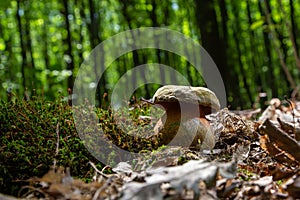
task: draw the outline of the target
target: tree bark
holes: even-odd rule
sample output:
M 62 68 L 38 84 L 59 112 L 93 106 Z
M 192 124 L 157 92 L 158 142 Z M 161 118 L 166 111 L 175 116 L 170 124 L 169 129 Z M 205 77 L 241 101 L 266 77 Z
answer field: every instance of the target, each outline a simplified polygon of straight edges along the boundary
M 107 83 L 107 78 L 106 78 L 104 65 L 105 61 L 105 53 L 103 49 L 99 49 L 100 50 L 98 51 L 102 53 L 96 57 L 92 58 L 94 59 L 94 69 L 95 77 L 98 81 L 99 79 L 98 86 L 96 96 L 96 97 L 98 101 L 98 106 L 103 108 L 106 108 L 105 106 L 103 107 L 102 104 L 103 103 L 107 101 L 107 99 L 105 100 L 103 99 L 103 95 L 107 94 L 107 90 L 108 91 L 106 87 Z M 100 25 L 101 23 L 99 19 L 100 18 L 99 14 L 96 10 L 95 4 L 93 0 L 88 0 L 89 12 L 90 23 L 88 23 L 88 27 L 90 35 L 90 39 L 91 47 L 94 48 L 102 41 L 101 34 Z M 99 77 L 99 70 L 101 73 L 101 77 Z M 100 69 L 96 68 L 100 65 Z M 101 63 L 98 62 L 100 61 Z
M 247 77 L 246 77 L 248 73 L 245 71 L 242 60 L 242 52 L 241 47 L 243 44 L 244 48 L 246 48 L 242 39 L 241 41 L 238 36 L 239 36 L 238 30 L 242 30 L 240 23 L 239 15 L 238 11 L 239 9 L 238 5 L 234 4 L 238 2 L 232 2 L 233 8 L 232 7 L 233 14 L 235 17 L 235 27 L 233 27 L 233 38 L 235 42 L 235 47 L 237 51 L 238 60 L 238 64 L 240 72 L 240 77 L 241 75 L 244 87 L 245 91 L 246 89 L 247 98 L 250 102 L 252 106 L 254 102 L 251 93 L 250 87 L 247 81 Z
M 226 47 L 224 42 L 220 36 L 219 29 L 216 17 L 216 13 L 214 7 L 214 2 L 205 0 L 195 0 L 195 5 L 196 11 L 195 9 L 197 24 L 200 30 L 201 37 L 201 41 L 202 45 L 210 55 L 216 64 L 222 76 L 226 91 L 227 95 L 234 97 L 232 102 L 229 102 L 234 105 L 237 105 L 240 98 L 235 94 L 238 90 L 238 81 L 236 76 L 232 73 L 232 69 L 229 69 L 227 61 L 226 51 Z
M 21 50 L 22 63 L 21 65 L 22 83 L 24 93 L 27 88 L 26 81 L 26 77 L 25 70 L 27 63 L 27 56 L 24 41 L 24 32 L 22 24 L 21 15 L 20 16 L 21 8 L 21 0 L 18 0 L 17 3 L 17 16 L 16 14 L 18 25 L 19 35 Z
M 157 17 L 156 13 L 157 5 L 156 0 L 152 0 L 151 3 L 152 1 L 152 10 L 150 12 L 150 17 L 152 22 L 152 26 L 154 27 L 158 27 L 159 26 Z M 164 52 L 159 49 L 155 49 L 155 51 L 158 63 L 162 63 L 161 54 Z M 163 71 L 160 67 L 160 74 L 161 84 L 164 85 L 166 84 L 166 80 L 164 70 Z M 168 12 L 165 12 L 165 15 L 169 15 L 168 14 Z M 169 18 L 167 17 L 169 16 L 165 16 L 164 20 L 165 19 Z M 153 38 L 154 40 L 156 39 L 154 38 Z M 157 43 L 156 45 L 158 45 Z
M 124 0 L 121 0 L 122 6 L 122 13 L 125 19 L 130 30 L 133 28 L 131 24 L 131 18 L 127 10 L 128 5 L 128 1 Z M 133 56 L 133 63 L 134 67 L 138 66 L 144 63 L 140 62 L 142 61 L 139 56 L 139 54 L 137 50 L 133 50 L 132 52 Z M 132 80 L 131 81 L 132 85 L 132 89 L 136 89 L 137 85 L 137 75 L 134 69 L 132 76 Z M 144 83 L 148 83 L 147 82 L 146 76 L 143 70 L 140 70 L 140 74 L 143 82 Z M 150 96 L 150 92 L 149 87 L 145 84 L 144 86 L 145 92 L 145 96 L 148 97 Z M 132 38 L 134 39 L 134 36 L 131 31 L 130 33 Z M 133 44 L 133 48 L 136 49 L 135 46 L 134 42 Z
M 266 54 L 266 59 L 263 59 L 262 67 L 263 66 L 267 66 L 270 73 L 262 72 L 263 81 L 264 79 L 262 87 L 259 92 L 262 92 L 263 88 L 268 87 L 269 83 L 273 81 L 273 82 L 277 82 L 275 80 L 275 76 L 273 71 L 272 64 L 273 58 L 271 50 L 272 48 L 271 43 L 269 38 L 269 34 L 267 31 L 263 31 L 262 34 L 263 34 L 264 50 Z M 278 89 L 275 85 L 277 84 L 271 84 L 272 97 L 273 96 L 278 96 Z M 267 17 L 264 11 L 263 12 L 262 2 L 260 1 L 258 1 L 258 7 L 262 17 Z M 284 79 L 282 79 L 286 81 L 287 84 L 286 78 L 285 76 Z M 267 25 L 266 21 L 263 25 Z
M 64 8 L 63 14 L 65 18 L 65 24 L 67 32 L 67 39 L 66 37 L 65 42 L 67 45 L 67 49 L 64 53 L 70 57 L 66 60 L 67 67 L 65 68 L 73 73 L 68 77 L 67 84 L 68 88 L 73 88 L 74 80 L 74 74 L 73 76 L 74 68 L 74 61 L 72 45 L 72 40 L 70 22 L 68 16 L 69 16 L 68 5 L 68 0 L 63 0 L 63 4 Z
M 35 61 L 33 57 L 32 38 L 31 40 L 30 29 L 30 20 L 28 14 L 28 12 L 30 8 L 27 8 L 25 11 L 25 36 L 26 40 L 25 43 L 27 51 L 27 54 L 29 54 L 28 62 L 27 65 L 30 71 L 31 78 L 29 87 L 30 85 L 31 90 L 33 90 L 37 89 L 37 85 L 36 84 L 38 83 L 36 77 L 35 65 Z
M 258 87 L 259 88 L 263 88 L 262 77 L 262 70 L 261 68 L 262 64 L 259 59 L 256 55 L 258 55 L 257 47 L 258 45 L 255 37 L 254 30 L 251 30 L 251 25 L 253 24 L 253 20 L 251 15 L 250 0 L 247 0 L 247 15 L 250 38 L 250 46 L 251 52 L 249 56 L 250 56 L 255 79 L 255 83 Z M 273 85 L 275 85 L 274 83 Z
M 294 4 L 293 0 L 289 0 L 290 10 L 290 15 L 291 25 L 291 29 L 294 40 L 295 45 L 295 49 L 296 53 L 298 56 L 299 58 L 299 46 L 297 38 L 298 34 L 297 33 L 299 32 L 295 20 L 296 16 L 295 18 L 295 13 Z
M 270 3 L 268 0 L 264 0 L 265 5 L 266 9 L 266 16 L 268 23 L 270 31 L 270 32 L 274 38 L 275 42 L 274 40 L 275 51 L 276 50 L 279 57 L 279 61 L 280 61 L 282 67 L 281 68 L 282 71 L 285 75 L 286 80 L 288 81 L 287 83 L 289 88 L 295 89 L 296 87 L 295 81 L 294 80 L 286 64 L 287 58 L 287 52 L 288 50 L 286 45 L 284 42 L 284 37 L 282 33 L 276 28 L 274 19 L 272 18 L 271 13 L 271 8 Z M 276 42 L 280 42 L 280 46 L 278 46 Z M 272 28 L 273 26 L 274 28 L 274 29 Z

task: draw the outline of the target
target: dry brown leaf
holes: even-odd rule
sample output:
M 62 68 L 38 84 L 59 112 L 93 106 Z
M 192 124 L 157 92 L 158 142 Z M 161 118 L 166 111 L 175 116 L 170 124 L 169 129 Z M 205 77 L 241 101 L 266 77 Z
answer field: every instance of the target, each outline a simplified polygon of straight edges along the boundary
M 279 128 L 278 128 L 267 119 L 262 125 L 261 124 L 260 130 L 262 134 L 266 134 L 266 136 L 262 137 L 261 138 L 261 145 L 263 149 L 267 150 L 272 156 L 276 156 L 277 157 L 281 155 L 279 154 L 283 154 L 287 157 L 292 161 L 299 163 L 300 161 L 300 145 L 292 138 L 289 135 Z

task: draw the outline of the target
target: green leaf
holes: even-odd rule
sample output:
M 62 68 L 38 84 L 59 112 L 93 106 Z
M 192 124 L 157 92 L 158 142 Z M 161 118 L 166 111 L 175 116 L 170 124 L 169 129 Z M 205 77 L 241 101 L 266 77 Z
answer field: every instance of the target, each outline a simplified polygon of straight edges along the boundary
M 260 27 L 264 24 L 264 20 L 261 19 L 261 20 L 256 21 L 251 24 L 250 29 L 253 30 L 254 30 Z

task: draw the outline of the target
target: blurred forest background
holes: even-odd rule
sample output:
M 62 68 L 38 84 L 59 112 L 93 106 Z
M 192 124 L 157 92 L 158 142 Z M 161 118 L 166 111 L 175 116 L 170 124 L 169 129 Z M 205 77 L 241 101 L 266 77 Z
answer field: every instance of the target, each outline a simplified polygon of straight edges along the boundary
M 50 0 L 46 1 L 38 0 L 0 0 L 0 99 L 7 99 L 7 94 L 12 93 L 19 97 L 37 95 L 49 100 L 55 100 L 59 95 L 68 96 L 67 89 L 72 87 L 77 72 L 82 62 L 89 54 L 93 48 L 106 39 L 122 31 L 140 27 L 166 27 L 180 32 L 198 41 L 209 53 L 219 68 L 225 84 L 229 104 L 233 108 L 248 108 L 253 106 L 260 94 L 265 94 L 269 100 L 272 97 L 295 97 L 299 91 L 300 77 L 300 61 L 299 56 L 300 34 L 300 1 L 286 0 L 246 0 L 242 1 L 224 0 L 114 0 L 107 1 L 87 0 Z M 184 75 L 190 81 L 191 85 L 198 86 L 204 84 L 202 78 L 191 65 L 179 56 L 166 51 L 151 49 L 130 52 L 115 61 L 102 78 L 98 86 L 100 101 L 103 94 L 112 90 L 119 77 L 127 71 L 135 66 L 146 63 L 161 63 L 173 67 Z M 157 86 L 151 85 L 140 89 L 136 92 L 136 96 L 150 98 Z M 161 79 L 167 79 L 167 75 L 161 74 Z

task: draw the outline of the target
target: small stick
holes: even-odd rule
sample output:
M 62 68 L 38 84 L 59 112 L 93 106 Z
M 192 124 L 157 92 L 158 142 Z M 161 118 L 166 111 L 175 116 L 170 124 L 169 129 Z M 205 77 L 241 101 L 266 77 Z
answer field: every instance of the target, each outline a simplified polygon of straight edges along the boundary
M 148 100 L 142 97 L 139 99 L 144 102 L 148 103 L 152 105 L 154 105 L 153 101 L 152 100 Z
M 94 163 L 93 164 L 90 160 L 89 163 L 93 168 L 94 168 L 96 172 L 102 175 L 103 177 L 108 178 L 108 176 L 101 171 L 97 169 L 97 168 Z
M 287 96 L 284 96 L 285 99 L 291 107 L 292 109 L 293 122 L 294 126 L 293 130 L 293 134 L 295 137 L 295 132 L 296 126 L 295 128 L 296 123 L 295 118 L 294 108 L 292 103 L 288 98 L 287 100 Z
M 56 126 L 56 137 L 57 135 L 56 149 L 54 159 L 53 166 L 54 171 L 55 169 L 57 160 L 56 159 L 57 155 L 58 157 L 59 149 L 59 128 L 60 126 L 59 121 Z

